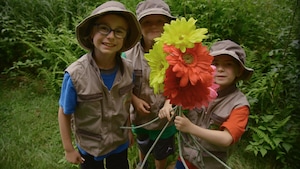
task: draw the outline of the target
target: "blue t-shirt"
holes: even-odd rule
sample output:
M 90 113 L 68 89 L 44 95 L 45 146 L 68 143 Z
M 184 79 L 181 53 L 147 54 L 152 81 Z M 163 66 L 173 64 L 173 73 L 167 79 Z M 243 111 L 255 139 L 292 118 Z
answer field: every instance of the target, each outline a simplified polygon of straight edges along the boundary
M 77 94 L 72 82 L 70 75 L 66 72 L 64 75 L 64 77 L 61 90 L 61 94 L 59 102 L 59 104 L 63 109 L 65 114 L 71 114 L 75 112 L 75 108 L 77 103 Z M 116 66 L 114 69 L 106 71 L 107 70 L 102 70 L 101 73 L 101 78 L 102 78 L 104 83 L 109 90 L 110 90 L 113 84 L 118 68 Z
M 69 115 L 74 113 L 77 103 L 77 94 L 71 79 L 70 75 L 66 72 L 64 75 L 63 83 L 62 84 L 61 93 L 59 101 L 59 105 L 63 108 L 64 112 L 64 113 Z M 117 67 L 110 71 L 101 71 L 101 76 L 105 84 L 109 90 L 110 90 L 112 86 L 118 69 L 117 70 Z M 100 161 L 112 154 L 120 153 L 129 147 L 129 142 L 125 142 L 127 143 L 121 145 L 114 150 L 104 155 L 96 157 L 94 157 L 95 160 Z M 79 150 L 82 154 L 87 155 L 88 153 L 82 149 L 78 144 L 77 146 Z

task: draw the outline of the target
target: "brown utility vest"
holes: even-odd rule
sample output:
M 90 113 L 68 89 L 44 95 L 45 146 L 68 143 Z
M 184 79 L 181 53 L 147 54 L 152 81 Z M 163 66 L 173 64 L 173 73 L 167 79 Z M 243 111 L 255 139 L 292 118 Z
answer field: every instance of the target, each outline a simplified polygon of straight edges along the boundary
M 66 70 L 70 75 L 77 94 L 77 104 L 74 115 L 73 124 L 77 144 L 85 151 L 94 156 L 98 156 L 105 155 L 128 141 L 128 130 L 120 129 L 121 126 L 126 126 L 128 121 L 130 104 L 131 102 L 133 83 L 133 70 L 132 63 L 126 59 L 122 59 L 124 66 L 124 73 L 122 74 L 120 70 L 118 70 L 114 81 L 111 90 L 106 87 L 100 75 L 100 71 L 91 54 L 89 53 L 84 55 L 79 59 L 68 67 Z
M 145 101 L 151 106 L 150 111 L 151 113 L 145 115 L 141 115 L 134 111 L 134 115 L 132 121 L 132 123 L 136 125 L 140 125 L 148 122 L 156 118 L 160 109 L 162 108 L 165 102 L 165 97 L 161 94 L 154 94 L 154 91 L 152 87 L 150 87 L 149 77 L 150 75 L 150 66 L 149 66 L 147 61 L 144 57 L 145 52 L 140 42 L 138 42 L 133 48 L 125 52 L 127 58 L 131 60 L 133 63 L 135 76 L 134 81 L 134 87 L 133 92 L 136 96 Z M 161 119 L 154 122 L 144 127 L 145 129 L 150 130 L 161 130 L 167 122 L 167 121 L 166 117 L 165 119 Z
M 195 124 L 204 128 L 214 129 L 218 130 L 224 121 L 225 122 L 227 120 L 233 109 L 243 106 L 249 106 L 248 100 L 244 94 L 234 85 L 223 91 L 218 92 L 218 97 L 213 101 L 209 105 L 207 109 L 203 108 L 204 109 L 195 109 L 189 112 L 186 116 Z M 183 134 L 184 138 L 183 143 L 183 155 L 185 159 L 192 163 L 199 168 L 201 168 L 201 158 L 202 158 L 206 169 L 220 169 L 225 167 L 208 154 L 202 150 L 202 154 L 198 151 L 200 147 L 196 147 L 193 141 L 189 135 Z M 230 147 L 222 147 L 211 144 L 205 141 L 198 138 L 194 137 L 204 148 L 213 154 L 224 162 L 226 162 L 227 158 L 227 152 Z

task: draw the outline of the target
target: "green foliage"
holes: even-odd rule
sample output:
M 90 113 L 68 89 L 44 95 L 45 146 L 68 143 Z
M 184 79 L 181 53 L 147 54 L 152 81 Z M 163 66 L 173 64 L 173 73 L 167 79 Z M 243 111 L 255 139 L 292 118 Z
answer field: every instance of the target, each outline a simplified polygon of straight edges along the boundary
M 251 151 L 258 156 L 270 158 L 281 162 L 272 164 L 277 168 L 290 167 L 298 168 L 299 166 L 291 161 L 299 160 L 300 156 L 299 152 L 292 150 L 297 148 L 297 139 L 299 139 L 299 131 L 300 127 L 299 122 L 300 119 L 297 113 L 300 109 L 299 102 L 299 86 L 300 82 L 299 78 L 300 64 L 294 52 L 295 48 L 299 48 L 299 46 L 294 46 L 292 40 L 286 48 L 274 49 L 267 53 L 258 53 L 253 52 L 248 55 L 248 59 L 250 60 L 250 67 L 255 68 L 255 73 L 252 78 L 250 83 L 243 87 L 242 90 L 246 92 L 252 107 L 249 123 L 249 130 L 247 134 L 249 142 L 249 144 L 246 148 L 247 151 Z M 256 56 L 259 54 L 261 57 Z
M 281 131 L 280 130 L 281 128 L 286 125 L 289 120 L 290 120 L 290 116 L 289 116 L 281 121 L 275 120 L 275 122 L 271 123 L 274 119 L 275 115 L 264 115 L 260 117 L 256 116 L 257 117 L 254 116 L 250 117 L 254 119 L 258 122 L 261 119 L 263 122 L 258 123 L 261 125 L 258 127 L 254 127 L 250 126 L 249 128 L 255 132 L 252 136 L 254 141 L 250 141 L 250 143 L 245 150 L 252 151 L 257 155 L 259 153 L 264 157 L 267 153 L 268 150 L 274 150 L 279 149 L 279 152 L 275 154 L 277 155 L 276 160 L 281 159 L 288 153 L 292 146 L 292 145 L 285 141 L 285 140 L 290 138 L 289 133 L 282 135 L 282 132 L 285 130 Z M 297 134 L 293 132 L 294 136 Z
M 28 42 L 23 42 L 30 47 L 30 52 L 34 55 L 41 56 L 40 60 L 43 60 L 43 66 L 37 69 L 39 76 L 47 82 L 48 88 L 54 92 L 58 92 L 62 82 L 62 78 L 64 73 L 64 69 L 69 65 L 80 57 L 80 54 L 83 54 L 83 51 L 78 47 L 76 39 L 74 37 L 73 32 L 69 30 L 62 26 L 57 28 L 56 28 L 55 32 L 50 32 L 46 30 L 42 38 L 41 44 L 37 44 Z
M 57 92 L 62 82 L 62 78 L 64 73 L 64 69 L 78 58 L 78 53 L 83 53 L 78 47 L 77 42 L 75 38 L 73 38 L 72 32 L 65 28 L 57 28 L 54 33 L 45 30 L 45 33 L 42 35 L 40 43 L 30 42 L 23 40 L 21 41 L 28 46 L 27 54 L 35 57 L 31 60 L 27 60 L 24 62 L 19 61 L 14 63 L 14 66 L 8 69 L 5 73 L 17 72 L 21 75 L 24 70 L 29 69 L 28 71 L 33 69 L 32 74 L 36 74 L 38 78 L 44 79 L 49 90 L 53 92 Z
M 72 38 L 74 35 L 75 26 L 83 17 L 87 16 L 96 4 L 92 1 L 73 0 L 69 1 L 57 0 L 26 0 L 22 1 L 16 0 L 6 0 L 1 2 L 0 11 L 0 26 L 1 30 L 0 35 L 0 56 L 1 60 L 0 67 L 1 72 L 17 65 L 21 62 L 25 62 L 28 60 L 34 60 L 37 56 L 32 54 L 27 50 L 31 50 L 27 44 L 24 44 L 24 41 L 31 43 L 38 48 L 42 43 L 44 34 L 51 32 L 53 36 L 58 36 L 63 31 L 54 31 L 63 27 L 64 31 L 71 31 L 71 36 L 68 38 Z M 49 65 L 44 65 L 42 66 L 46 67 Z M 31 70 L 36 68 L 32 68 Z
M 168 0 L 172 13 L 176 16 L 183 16 L 188 18 L 192 17 L 198 20 L 197 23 L 199 27 L 204 27 L 208 28 L 210 37 L 209 41 L 219 38 L 222 39 L 230 39 L 253 49 L 265 49 L 269 50 L 278 45 L 282 45 L 282 43 L 278 43 L 277 37 L 282 31 L 282 29 L 287 29 L 288 27 L 299 25 L 299 21 L 293 17 L 296 10 L 294 7 L 297 6 L 297 0 L 291 1 L 262 0 L 245 0 L 241 1 L 229 0 L 208 0 L 210 1 L 203 0 L 193 1 L 189 0 L 185 1 L 180 1 Z M 293 34 L 297 33 L 297 30 L 293 27 Z
M 234 145 L 234 147 L 230 150 L 231 154 L 228 160 L 227 159 L 227 164 L 233 169 L 272 169 L 274 161 L 273 159 L 265 158 L 267 157 L 262 158 L 258 158 L 254 153 L 248 151 L 244 151 L 245 147 L 249 144 L 247 140 L 244 138 L 242 138 L 238 143 Z

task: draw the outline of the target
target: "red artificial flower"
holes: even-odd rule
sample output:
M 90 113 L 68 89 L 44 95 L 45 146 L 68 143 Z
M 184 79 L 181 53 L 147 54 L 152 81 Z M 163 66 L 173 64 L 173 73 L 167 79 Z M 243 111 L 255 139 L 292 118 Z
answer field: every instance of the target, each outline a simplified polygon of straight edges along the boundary
M 195 46 L 192 48 L 187 48 L 185 52 L 183 53 L 173 45 L 164 45 L 164 51 L 168 54 L 166 58 L 167 62 L 168 60 L 169 65 L 173 67 L 172 70 L 176 75 L 179 79 L 180 83 L 180 87 L 184 87 L 188 85 L 189 83 L 192 85 L 196 85 L 199 81 L 206 86 L 211 85 L 210 81 L 211 83 L 213 69 L 210 67 L 213 59 L 206 47 L 204 45 L 203 47 L 201 43 L 195 43 Z
M 166 96 L 169 100 L 170 98 L 170 103 L 175 105 L 182 106 L 183 109 L 188 109 L 199 108 L 203 106 L 207 106 L 210 101 L 216 97 L 216 93 L 214 89 L 211 87 L 213 83 L 213 80 L 210 76 L 208 79 L 204 79 L 207 83 L 202 83 L 202 81 L 198 81 L 194 84 L 188 82 L 183 88 L 180 84 L 180 78 L 175 75 L 173 71 L 174 67 L 170 66 L 166 71 L 166 76 L 164 82 L 164 96 Z

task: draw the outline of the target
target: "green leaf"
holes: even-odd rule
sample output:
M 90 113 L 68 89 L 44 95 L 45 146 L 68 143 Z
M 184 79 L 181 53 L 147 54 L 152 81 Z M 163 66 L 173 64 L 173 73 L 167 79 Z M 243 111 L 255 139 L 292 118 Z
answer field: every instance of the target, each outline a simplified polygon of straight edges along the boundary
M 258 129 L 262 130 L 266 130 L 267 128 L 263 126 L 259 126 Z
M 263 158 L 267 153 L 267 150 L 262 148 L 260 148 L 260 152 Z
M 280 138 L 273 138 L 273 141 L 277 147 L 280 143 L 281 141 L 282 143 L 282 139 Z
M 287 143 L 283 143 L 282 146 L 285 150 L 286 152 L 290 152 L 289 151 L 293 146 L 292 145 Z
M 272 120 L 274 117 L 274 115 L 265 115 L 261 117 L 264 122 L 268 122 Z

